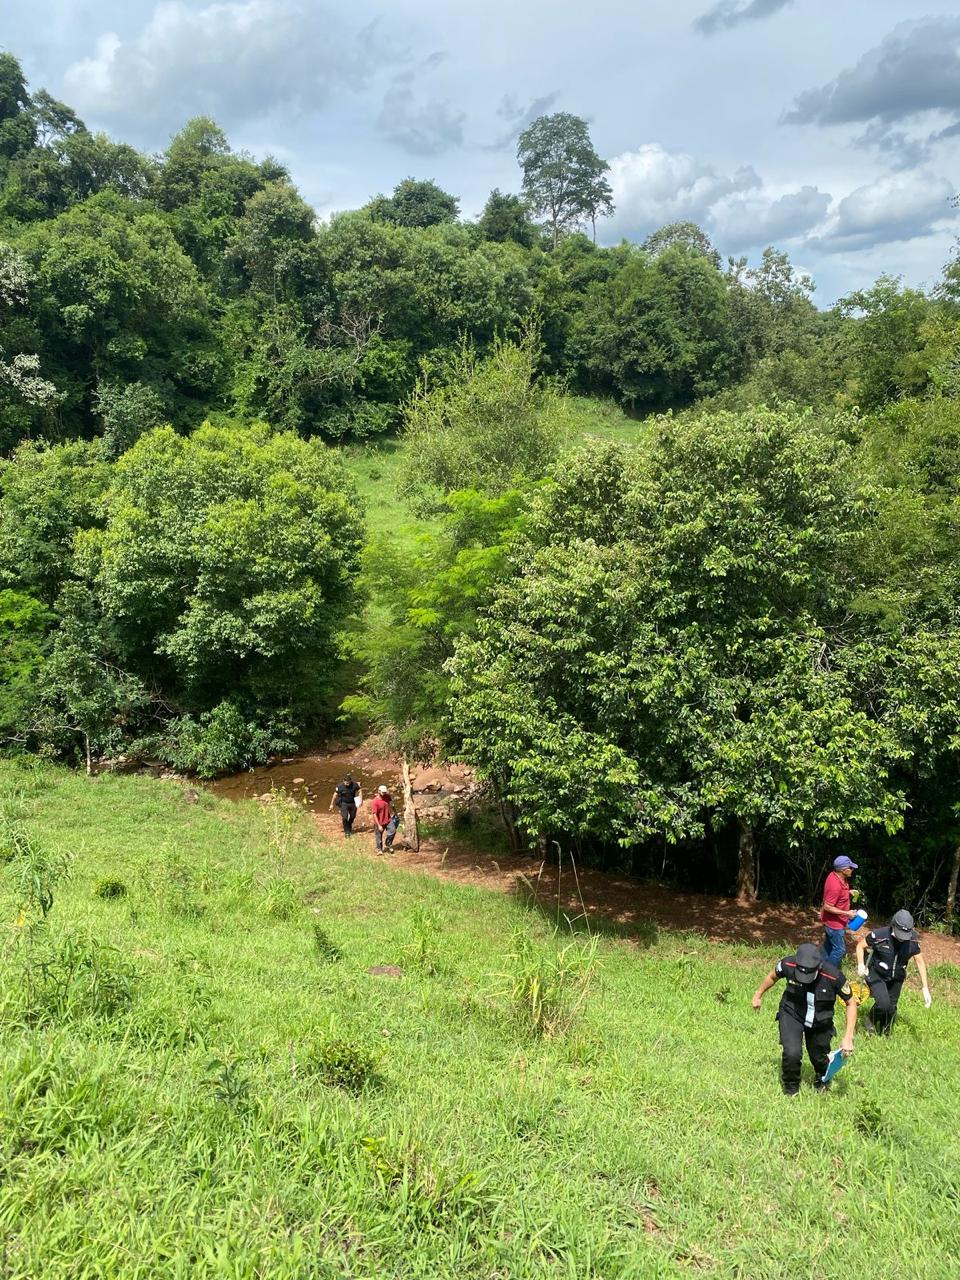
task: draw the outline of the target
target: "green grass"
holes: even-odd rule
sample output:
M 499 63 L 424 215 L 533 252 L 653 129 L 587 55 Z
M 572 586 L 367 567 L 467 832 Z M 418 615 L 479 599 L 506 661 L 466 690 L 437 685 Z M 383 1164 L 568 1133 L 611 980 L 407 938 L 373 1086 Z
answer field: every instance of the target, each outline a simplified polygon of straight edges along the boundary
M 19 797 L 20 830 L 32 850 L 72 854 L 70 880 L 56 890 L 40 946 L 59 958 L 57 997 L 29 995 L 15 943 L 14 863 L 0 869 L 4 950 L 0 982 L 0 1275 L 5 1279 L 371 1277 L 604 1280 L 702 1276 L 797 1280 L 853 1275 L 955 1277 L 960 1190 L 956 1103 L 960 1090 L 960 984 L 957 973 L 932 973 L 936 1004 L 927 1014 L 914 990 L 904 994 L 902 1022 L 890 1043 L 863 1038 L 831 1096 L 779 1096 L 774 1001 L 758 1017 L 748 1000 L 774 955 L 668 934 L 600 938 L 593 960 L 580 939 L 555 938 L 545 918 L 504 897 L 398 871 L 344 846 L 325 847 L 304 817 L 287 829 L 253 803 L 236 806 L 146 778 L 97 778 L 0 763 L 0 788 Z M 567 1003 L 550 1036 L 531 1032 L 534 979 L 555 1008 Z M 401 965 L 403 976 L 368 974 L 377 965 Z M 98 897 L 107 880 L 127 891 Z
M 398 488 L 409 457 L 401 439 L 390 437 L 359 445 L 343 446 L 339 451 L 345 465 L 355 480 L 365 508 L 369 531 L 374 538 L 383 537 L 401 548 L 412 549 L 419 534 L 430 529 L 433 523 L 415 514 L 406 500 L 399 496 Z M 628 418 L 614 402 L 571 396 L 568 401 L 570 431 L 573 438 L 596 438 L 634 445 L 642 438 L 646 428 L 642 422 Z

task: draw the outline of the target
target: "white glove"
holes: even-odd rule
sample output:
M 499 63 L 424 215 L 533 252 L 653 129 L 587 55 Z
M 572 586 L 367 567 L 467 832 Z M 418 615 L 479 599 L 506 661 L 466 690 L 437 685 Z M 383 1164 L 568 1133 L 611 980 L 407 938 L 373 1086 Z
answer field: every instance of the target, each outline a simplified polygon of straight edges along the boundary
M 857 967 L 858 976 L 862 979 L 866 979 L 868 975 L 868 969 L 866 964 L 860 963 Z
M 922 993 L 925 1006 L 928 1010 L 931 1006 L 932 1002 L 932 997 L 928 987 L 924 987 Z

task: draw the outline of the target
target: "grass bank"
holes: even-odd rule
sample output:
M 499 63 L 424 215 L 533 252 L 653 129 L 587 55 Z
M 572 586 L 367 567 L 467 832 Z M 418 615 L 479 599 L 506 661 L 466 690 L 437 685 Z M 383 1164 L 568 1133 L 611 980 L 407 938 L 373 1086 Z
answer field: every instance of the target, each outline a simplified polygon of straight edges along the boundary
M 748 998 L 773 956 L 650 930 L 599 939 L 593 958 L 584 938 L 555 937 L 550 920 L 506 898 L 396 871 L 345 845 L 325 846 L 304 816 L 224 801 L 145 778 L 83 778 L 65 771 L 0 763 L 0 779 L 17 856 L 1 868 L 4 939 L 0 1085 L 0 1273 L 4 1280 L 185 1277 L 315 1277 L 640 1279 L 699 1275 L 757 1280 L 831 1280 L 841 1273 L 952 1278 L 956 1273 L 960 1164 L 955 1108 L 960 1085 L 960 974 L 933 971 L 936 1004 L 928 1014 L 912 991 L 891 1043 L 863 1038 L 830 1097 L 778 1095 L 774 1005 L 754 1015 Z M 18 927 L 18 871 L 44 851 L 71 854 L 71 870 L 31 948 Z M 536 977 L 546 984 L 548 1035 L 537 1034 Z

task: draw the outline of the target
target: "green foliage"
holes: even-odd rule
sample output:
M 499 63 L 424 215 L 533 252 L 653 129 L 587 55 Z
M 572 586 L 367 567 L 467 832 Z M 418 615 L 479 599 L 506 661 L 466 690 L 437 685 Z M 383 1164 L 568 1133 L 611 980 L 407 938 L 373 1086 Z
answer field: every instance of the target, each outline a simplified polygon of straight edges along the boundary
M 574 937 L 562 945 L 555 938 L 553 947 L 545 951 L 521 928 L 514 933 L 512 949 L 507 956 L 510 968 L 507 974 L 507 995 L 514 1014 L 524 1031 L 535 1036 L 551 1037 L 567 1033 L 573 1026 L 587 1000 L 597 965 L 597 939 L 592 938 L 585 942 Z
M 108 877 L 98 880 L 94 888 L 95 897 L 107 900 L 113 900 L 127 897 L 129 891 L 127 886 L 123 881 Z
M 343 1090 L 348 1093 L 358 1095 L 368 1088 L 377 1087 L 381 1082 L 379 1071 L 379 1058 L 358 1040 L 345 1038 L 330 1038 L 309 1046 L 301 1059 L 304 1072 L 318 1079 L 326 1086 Z
M 530 219 L 528 206 L 520 196 L 502 193 L 499 189 L 494 189 L 488 198 L 477 225 L 481 234 L 485 239 L 496 242 L 512 241 L 524 247 L 530 247 L 536 243 L 538 231 Z
M 524 526 L 529 548 L 500 587 L 474 638 L 460 640 L 451 668 L 451 721 L 462 738 L 462 754 L 515 805 L 527 831 L 636 846 L 656 832 L 677 841 L 732 820 L 774 832 L 789 843 L 820 834 L 833 836 L 874 824 L 893 830 L 900 826 L 904 798 L 889 773 L 904 751 L 897 731 L 867 694 L 881 664 L 885 643 L 868 628 L 842 627 L 860 542 L 874 518 L 869 495 L 852 481 L 850 449 L 807 414 L 759 411 L 750 416 L 718 415 L 661 420 L 647 459 L 630 459 L 608 446 L 591 446 L 565 459 Z
M 377 220 L 408 228 L 422 228 L 456 222 L 459 216 L 459 202 L 457 198 L 445 192 L 432 181 L 406 178 L 396 186 L 391 197 L 377 196 L 368 207 L 369 215 Z
M 533 211 L 546 218 L 556 247 L 562 234 L 588 223 L 595 229 L 597 218 L 613 214 L 612 192 L 606 176 L 610 166 L 595 153 L 586 121 L 563 111 L 535 119 L 521 134 L 518 141 L 517 158 L 523 172 L 523 194 Z
M 402 484 L 402 491 L 415 497 L 422 510 L 435 510 L 444 497 L 457 490 L 476 490 L 491 498 L 540 479 L 564 442 L 563 406 L 556 389 L 535 379 L 538 350 L 536 333 L 529 329 L 519 342 L 496 340 L 489 356 L 481 360 L 473 349 L 463 346 L 449 362 L 437 382 L 425 375 L 405 408 L 405 439 L 411 464 Z
M 571 357 L 585 386 L 605 394 L 614 394 L 631 405 L 659 407 L 686 403 L 721 389 L 740 372 L 728 290 L 717 268 L 699 249 L 678 245 L 666 248 L 653 257 L 634 252 L 611 280 L 595 283 L 587 289 L 582 308 L 572 323 L 569 344 Z

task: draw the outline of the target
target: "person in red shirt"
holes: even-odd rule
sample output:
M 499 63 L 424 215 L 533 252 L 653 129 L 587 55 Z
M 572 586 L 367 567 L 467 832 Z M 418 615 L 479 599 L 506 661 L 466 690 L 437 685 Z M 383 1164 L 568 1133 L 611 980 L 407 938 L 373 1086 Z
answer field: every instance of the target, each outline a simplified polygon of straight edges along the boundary
M 377 794 L 372 803 L 371 809 L 375 827 L 375 847 L 377 853 L 382 853 L 385 846 L 386 852 L 392 852 L 393 843 L 396 833 L 397 825 L 389 792 L 386 786 L 380 785 Z
M 823 959 L 840 967 L 846 954 L 845 930 L 848 923 L 857 913 L 851 907 L 851 892 L 849 883 L 857 866 L 848 856 L 842 855 L 834 860 L 833 869 L 826 878 L 820 919 L 824 927 L 824 939 L 822 947 Z

